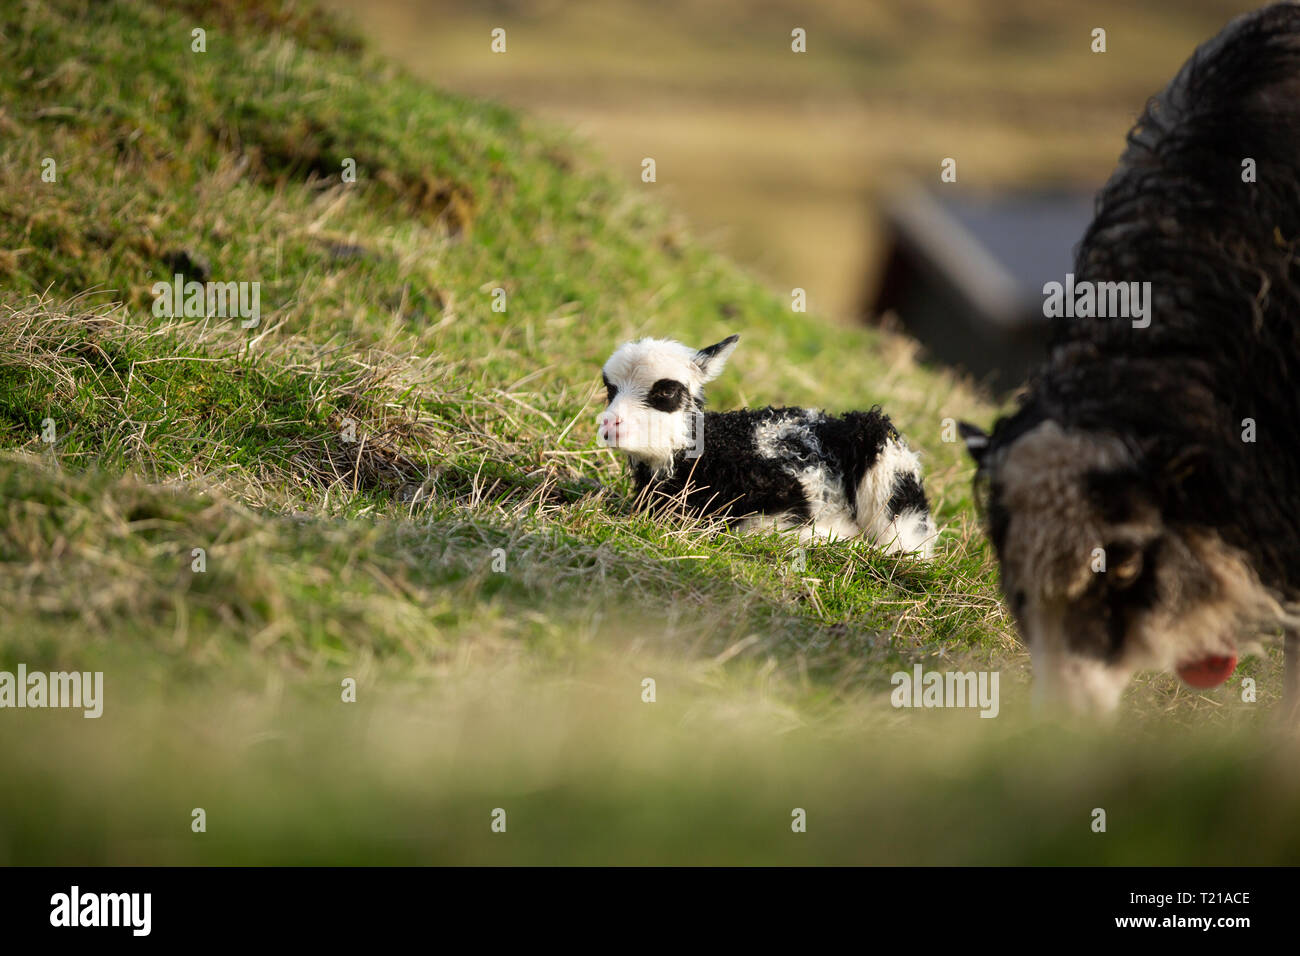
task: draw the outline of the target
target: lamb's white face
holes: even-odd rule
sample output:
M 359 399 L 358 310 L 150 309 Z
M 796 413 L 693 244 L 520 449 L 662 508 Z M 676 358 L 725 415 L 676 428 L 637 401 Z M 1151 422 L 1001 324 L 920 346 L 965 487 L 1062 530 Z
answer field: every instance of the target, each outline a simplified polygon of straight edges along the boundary
M 719 374 L 739 337 L 734 335 L 700 351 L 671 340 L 644 339 L 620 346 L 601 369 L 607 392 L 607 407 L 597 420 L 601 444 L 623 450 L 634 462 L 641 461 L 656 471 L 668 468 L 677 452 L 691 448 L 702 448 L 702 424 L 698 419 L 705 384 Z

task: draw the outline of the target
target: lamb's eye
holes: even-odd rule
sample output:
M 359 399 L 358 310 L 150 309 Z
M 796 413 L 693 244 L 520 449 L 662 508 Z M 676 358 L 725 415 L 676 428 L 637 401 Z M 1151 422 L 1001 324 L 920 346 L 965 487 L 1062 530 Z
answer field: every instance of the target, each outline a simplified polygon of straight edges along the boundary
M 685 403 L 688 392 L 684 383 L 669 379 L 660 379 L 653 384 L 647 396 L 646 403 L 649 407 L 662 412 L 669 413 L 679 411 Z
M 612 384 L 608 379 L 608 378 L 602 375 L 602 379 L 607 391 L 607 404 L 612 403 L 618 391 L 617 386 Z

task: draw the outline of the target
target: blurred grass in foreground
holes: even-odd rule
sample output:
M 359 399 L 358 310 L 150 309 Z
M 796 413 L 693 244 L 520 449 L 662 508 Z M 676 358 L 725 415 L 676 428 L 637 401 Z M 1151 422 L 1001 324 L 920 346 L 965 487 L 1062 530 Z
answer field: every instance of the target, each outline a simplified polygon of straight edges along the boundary
M 364 684 L 358 704 L 339 704 L 337 684 L 231 688 L 186 694 L 109 670 L 105 717 L 90 721 L 69 713 L 8 713 L 0 728 L 6 771 L 0 786 L 0 840 L 4 863 L 428 864 L 432 863 L 773 864 L 1288 864 L 1300 859 L 1296 748 L 1261 744 L 1258 729 L 1197 731 L 1194 739 L 1152 732 L 1122 738 L 1031 728 L 1015 715 L 993 720 L 930 711 L 902 718 L 865 710 L 831 728 L 791 720 L 780 704 L 760 691 L 739 692 L 701 666 L 639 660 L 544 680 L 517 670 L 453 667 L 440 677 Z M 641 675 L 658 676 L 658 703 L 640 702 Z M 194 807 L 207 811 L 207 833 L 190 832 Z M 791 832 L 793 809 L 807 811 L 807 833 Z M 1107 811 L 1107 833 L 1091 831 L 1094 807 Z M 495 809 L 506 810 L 506 833 L 490 830 Z

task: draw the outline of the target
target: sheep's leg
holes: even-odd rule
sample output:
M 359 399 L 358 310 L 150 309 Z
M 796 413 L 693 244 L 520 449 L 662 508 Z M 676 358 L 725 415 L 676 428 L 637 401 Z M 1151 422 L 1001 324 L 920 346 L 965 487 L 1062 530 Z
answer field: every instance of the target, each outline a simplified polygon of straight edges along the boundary
M 810 524 L 803 524 L 798 529 L 798 536 L 801 544 L 823 544 L 840 538 L 832 527 L 826 525 Z
M 741 519 L 735 524 L 734 529 L 737 534 L 761 534 L 773 532 L 798 537 L 802 540 L 803 531 L 807 526 L 795 518 L 784 513 L 774 515 L 764 515 L 748 516 Z

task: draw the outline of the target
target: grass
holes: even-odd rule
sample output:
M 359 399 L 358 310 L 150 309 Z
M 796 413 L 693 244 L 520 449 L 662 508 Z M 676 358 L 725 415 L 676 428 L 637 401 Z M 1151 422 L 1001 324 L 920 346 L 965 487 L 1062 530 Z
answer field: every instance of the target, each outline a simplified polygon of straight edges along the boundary
M 0 143 L 0 668 L 103 670 L 107 701 L 97 722 L 68 711 L 6 710 L 0 720 L 0 862 L 1284 862 L 1295 858 L 1300 829 L 1285 811 L 1298 783 L 1262 726 L 1281 681 L 1272 645 L 1243 664 L 1260 683 L 1259 703 L 1242 704 L 1237 686 L 1195 695 L 1163 676 L 1137 682 L 1124 737 L 1038 727 L 1027 719 L 1027 659 L 1014 641 L 947 418 L 989 419 L 996 410 L 970 385 L 919 363 L 908 341 L 807 316 L 691 236 L 671 210 L 604 171 L 583 145 L 504 108 L 431 89 L 379 58 L 334 22 L 286 2 L 222 3 L 206 16 L 207 53 L 191 53 L 187 6 L 40 0 L 0 12 Z M 737 330 L 743 343 L 712 396 L 719 407 L 758 401 L 850 407 L 882 402 L 924 455 L 943 538 L 931 565 L 845 542 L 800 552 L 780 537 L 737 537 L 707 523 L 654 521 L 632 509 L 622 465 L 593 441 L 600 363 L 618 341 L 652 332 L 704 343 Z M 890 708 L 890 674 L 913 666 L 998 670 L 1003 681 L 1000 719 Z M 151 284 L 179 269 L 192 278 L 263 283 L 261 324 L 153 316 Z M 1096 805 L 1119 821 L 1105 837 L 1088 829 Z M 810 810 L 808 839 L 789 833 L 791 808 Z M 507 808 L 510 838 L 494 841 L 488 814 Z M 192 808 L 208 810 L 208 833 L 190 831 Z M 340 181 L 344 159 L 356 159 L 358 182 Z M 41 182 L 43 158 L 56 159 L 58 180 Z M 495 288 L 506 289 L 507 312 L 492 311 Z M 357 703 L 341 700 L 346 679 L 357 681 Z

